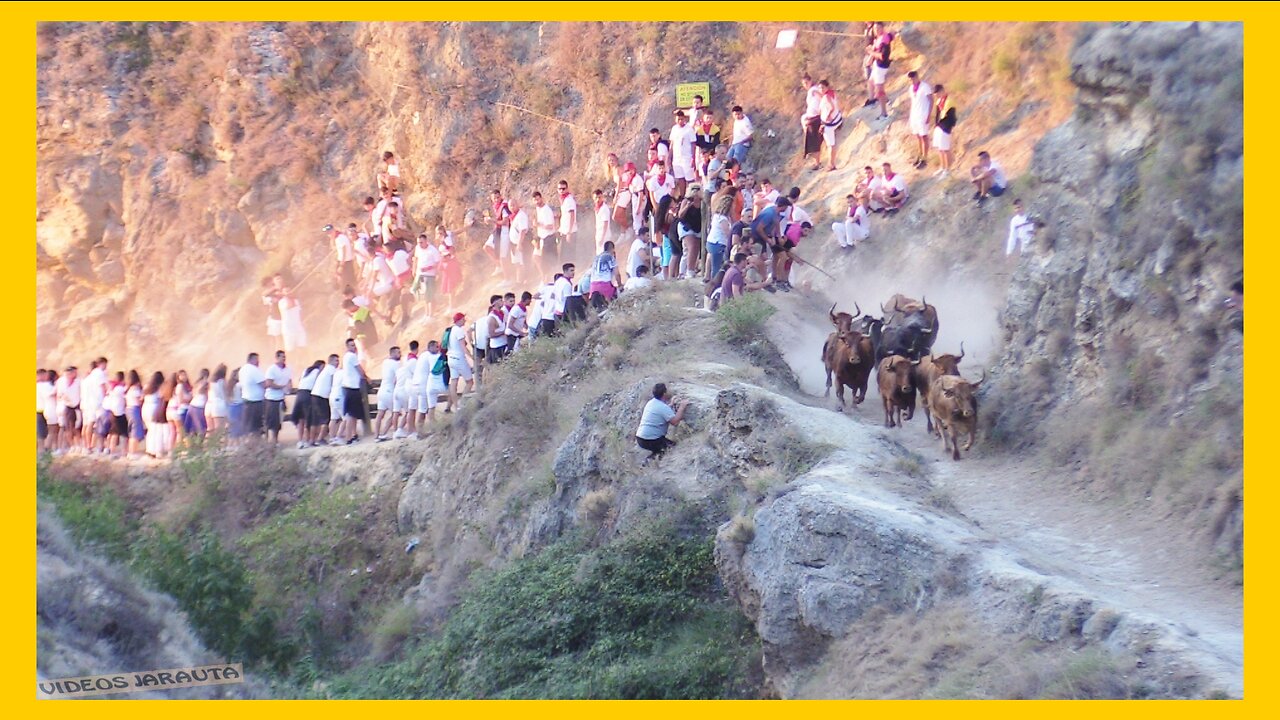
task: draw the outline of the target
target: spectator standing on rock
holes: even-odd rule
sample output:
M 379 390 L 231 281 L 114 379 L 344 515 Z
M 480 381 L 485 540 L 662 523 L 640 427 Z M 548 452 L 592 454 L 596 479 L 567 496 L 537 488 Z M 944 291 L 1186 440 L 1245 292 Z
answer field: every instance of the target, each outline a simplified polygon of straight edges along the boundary
M 732 144 L 727 155 L 744 167 L 752 144 L 754 130 L 752 122 L 740 105 L 736 105 L 731 109 L 734 120 L 732 131 Z
M 884 86 L 890 64 L 891 46 L 894 37 L 893 33 L 886 32 L 882 22 L 876 22 L 874 26 L 875 40 L 868 48 L 868 52 L 871 58 L 871 71 L 868 81 L 868 99 L 864 106 L 880 105 L 880 113 L 876 119 L 887 119 L 887 96 L 884 90 Z
M 1026 214 L 1020 198 L 1013 201 L 1014 214 L 1010 221 L 1009 230 L 1006 246 L 1006 256 L 1012 256 L 1015 249 L 1019 249 L 1019 254 L 1025 254 L 1034 237 L 1035 225 L 1034 221 L 1030 220 Z
M 439 272 L 439 266 L 442 258 L 439 250 L 424 233 L 417 236 L 418 248 L 414 255 L 414 268 L 415 279 L 412 289 L 418 297 L 422 298 L 426 306 L 425 316 L 429 318 L 434 314 L 434 301 L 437 289 L 437 280 Z
M 602 189 L 596 189 L 592 192 L 593 208 L 593 215 L 595 222 L 595 251 L 597 255 L 603 251 L 605 243 L 612 239 L 610 223 L 612 218 L 612 208 L 606 201 Z
M 331 225 L 327 226 L 332 235 L 336 260 L 335 271 L 335 277 L 339 290 L 343 287 L 356 284 L 355 256 L 354 251 L 355 227 L 352 223 L 348 232 L 335 228 Z
M 252 439 L 260 438 L 263 430 L 265 414 L 264 403 L 266 378 L 258 366 L 259 362 L 259 353 L 249 353 L 245 364 L 239 370 L 238 379 L 244 406 L 244 435 Z
M 669 427 L 675 427 L 683 421 L 688 400 L 678 400 L 678 409 L 673 410 L 670 403 L 675 402 L 664 383 L 654 385 L 653 396 L 644 407 L 640 423 L 636 432 L 637 445 L 651 454 L 644 460 L 645 464 L 662 454 L 677 443 L 666 437 Z
M 938 151 L 942 167 L 934 176 L 945 176 L 949 174 L 952 164 L 952 132 L 957 120 L 957 113 L 943 85 L 939 84 L 933 87 L 933 118 L 932 145 Z
M 265 381 L 264 397 L 265 401 L 264 412 L 264 424 L 269 441 L 274 445 L 278 445 L 280 431 L 282 427 L 285 394 L 292 384 L 292 374 L 286 363 L 286 351 L 277 351 L 275 355 L 275 363 L 267 369 L 264 377 Z
M 346 350 L 339 375 L 343 393 L 343 419 L 338 436 L 334 439 L 334 444 L 342 444 L 345 437 L 345 444 L 353 444 L 360 439 L 360 430 L 359 423 L 367 419 L 366 408 L 366 397 L 362 394 L 369 380 L 359 359 L 356 340 L 349 338 L 346 342 Z
M 842 126 L 844 120 L 836 93 L 825 78 L 818 83 L 821 93 L 819 108 L 819 113 L 822 124 L 823 141 L 829 149 L 829 160 L 828 171 L 836 171 L 837 132 Z M 815 159 L 814 171 L 820 168 L 820 154 Z
M 933 91 L 929 84 L 922 81 L 917 71 L 912 71 L 907 74 L 911 84 L 909 90 L 911 101 L 909 119 L 910 132 L 917 139 L 918 154 L 917 159 L 912 163 L 914 168 L 921 169 L 927 167 L 931 113 L 933 108 Z
M 694 161 L 696 150 L 696 132 L 683 111 L 676 111 L 674 124 L 669 137 L 671 150 L 670 170 L 675 180 L 675 195 L 683 197 L 688 183 L 696 179 Z
M 991 158 L 988 152 L 983 151 L 978 154 L 978 164 L 971 169 L 971 181 L 976 188 L 973 198 L 980 207 L 989 196 L 1000 197 L 1003 193 L 1007 186 L 1007 180 L 1002 168 Z
M 574 196 L 570 193 L 567 181 L 562 180 L 557 184 L 560 196 L 560 216 L 559 233 L 556 240 L 555 256 L 557 263 L 561 263 L 566 252 L 571 252 L 578 228 L 577 205 Z
M 465 315 L 460 312 L 454 315 L 454 323 L 446 331 L 442 342 L 446 355 L 446 360 L 451 381 L 450 386 L 450 398 L 448 410 L 456 409 L 460 396 L 460 385 L 465 382 L 462 392 L 469 393 L 474 389 L 474 378 L 469 357 L 469 350 L 465 327 Z
M 801 123 L 803 134 L 803 158 L 806 162 L 812 155 L 814 161 L 814 171 L 820 167 L 820 156 L 823 139 L 823 128 L 821 116 L 823 92 L 819 85 L 813 81 L 807 72 L 802 77 L 802 88 L 805 92 L 805 110 L 801 118 Z

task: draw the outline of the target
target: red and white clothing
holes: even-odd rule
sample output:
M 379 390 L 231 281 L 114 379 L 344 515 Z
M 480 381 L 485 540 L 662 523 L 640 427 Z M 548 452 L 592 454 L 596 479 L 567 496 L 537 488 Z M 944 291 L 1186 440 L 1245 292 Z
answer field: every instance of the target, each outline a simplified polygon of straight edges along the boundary
M 597 254 L 603 253 L 603 247 L 605 242 L 612 239 L 611 223 L 612 213 L 612 207 L 602 199 L 594 206 L 595 224 L 595 239 L 597 250 Z
M 694 145 L 696 137 L 696 131 L 690 122 L 682 126 L 677 124 L 672 127 L 670 136 L 671 148 L 671 171 L 677 180 L 683 180 L 690 181 L 696 178 L 694 171 Z
M 571 237 L 576 234 L 578 226 L 577 215 L 577 206 L 576 201 L 571 193 L 563 193 L 561 197 L 559 233 L 567 237 Z

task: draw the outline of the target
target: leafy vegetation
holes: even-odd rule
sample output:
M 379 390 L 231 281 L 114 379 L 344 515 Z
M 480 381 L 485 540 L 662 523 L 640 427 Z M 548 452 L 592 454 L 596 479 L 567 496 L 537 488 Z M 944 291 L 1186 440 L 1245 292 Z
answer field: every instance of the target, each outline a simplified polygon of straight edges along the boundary
M 741 697 L 747 694 L 750 661 L 759 648 L 750 627 L 718 588 L 710 538 L 681 539 L 668 529 L 652 529 L 594 550 L 577 541 L 565 541 L 484 577 L 470 591 L 437 637 L 418 643 L 401 662 L 359 669 L 332 683 L 328 694 L 341 697 L 451 698 L 708 698 Z
M 721 321 L 719 332 L 724 339 L 733 342 L 747 342 L 761 335 L 766 321 L 776 312 L 776 308 L 758 293 L 749 293 L 722 304 L 718 311 Z

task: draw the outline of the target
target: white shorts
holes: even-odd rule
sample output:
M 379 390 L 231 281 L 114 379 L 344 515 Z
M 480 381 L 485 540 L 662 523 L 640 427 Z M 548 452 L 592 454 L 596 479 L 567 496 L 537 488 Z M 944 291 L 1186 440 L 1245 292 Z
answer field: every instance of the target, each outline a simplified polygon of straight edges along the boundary
M 282 320 L 275 318 L 267 318 L 267 333 L 269 337 L 279 337 L 282 333 Z
M 499 253 L 501 258 L 506 258 L 510 252 L 510 241 L 509 228 L 503 227 L 501 233 Z
M 410 409 L 410 399 L 411 395 L 407 389 L 400 389 L 398 388 L 393 397 L 392 408 L 393 412 L 404 412 Z
M 872 63 L 870 79 L 871 83 L 875 85 L 884 85 L 888 72 L 888 68 L 880 68 L 877 62 L 873 61 Z
M 465 359 L 452 357 L 448 357 L 448 365 L 451 378 L 464 380 L 468 381 L 473 379 L 472 369 Z
M 825 143 L 830 147 L 835 145 L 836 141 L 836 131 L 838 128 L 831 126 L 824 125 L 822 127 L 823 138 Z
M 342 396 L 334 398 L 330 398 L 331 421 L 338 421 L 342 420 L 343 408 L 343 400 Z
M 909 126 L 911 134 L 917 136 L 927 136 L 929 132 L 927 116 L 918 118 L 914 115 L 909 118 Z
M 380 297 L 384 296 L 391 292 L 394 286 L 394 282 L 390 281 L 380 281 L 374 286 L 373 291 L 374 295 Z
M 691 160 L 686 164 L 677 161 L 673 161 L 672 166 L 672 175 L 677 180 L 683 180 L 690 181 L 696 179 L 696 177 Z
M 942 151 L 949 151 L 951 148 L 951 134 L 943 131 L 941 127 L 934 127 L 932 135 L 932 143 L 935 149 Z
M 392 411 L 394 403 L 394 394 L 390 392 L 380 392 L 377 395 L 377 410 L 380 412 L 385 412 Z

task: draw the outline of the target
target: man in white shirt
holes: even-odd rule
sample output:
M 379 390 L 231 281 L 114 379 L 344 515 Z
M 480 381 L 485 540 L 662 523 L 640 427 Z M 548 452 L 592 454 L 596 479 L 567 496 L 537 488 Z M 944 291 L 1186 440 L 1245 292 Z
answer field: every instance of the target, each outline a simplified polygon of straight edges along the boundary
M 506 333 L 508 337 L 508 352 L 513 353 L 521 349 L 527 340 L 529 333 L 528 311 L 533 295 L 527 291 L 523 291 L 519 303 L 511 306 L 508 311 L 506 325 Z M 508 293 L 506 300 L 512 299 L 512 294 Z
M 104 356 L 93 361 L 92 368 L 81 384 L 82 433 L 84 446 L 89 452 L 95 452 L 100 449 L 102 439 L 94 431 L 103 409 L 103 404 L 107 390 L 107 361 Z
M 349 285 L 354 287 L 356 283 L 356 277 L 354 243 L 357 233 L 356 225 L 352 222 L 345 232 L 336 228 L 332 230 L 333 234 L 332 239 L 334 244 L 336 260 L 335 274 L 339 289 Z
M 559 231 L 556 242 L 556 263 L 560 263 L 566 252 L 571 250 L 578 228 L 576 199 L 569 191 L 567 181 L 561 180 L 558 184 L 560 199 L 560 214 Z
M 580 320 L 585 320 L 585 304 L 574 279 L 576 268 L 573 263 L 566 263 L 562 268 L 562 274 L 556 282 L 556 292 L 557 306 L 555 315 L 558 322 L 563 321 L 574 322 Z
M 1002 195 L 1007 186 L 1007 179 L 1001 167 L 992 160 L 988 152 L 983 151 L 978 154 L 979 163 L 971 169 L 971 182 L 977 187 L 973 197 L 980 207 L 989 196 L 998 197 Z
M 346 342 L 346 351 L 343 358 L 341 374 L 341 384 L 343 388 L 343 422 L 337 442 L 341 443 L 343 438 L 348 438 L 345 444 L 353 444 L 360 439 L 358 423 L 367 420 L 365 408 L 366 401 L 362 391 L 368 377 L 360 363 L 355 340 L 350 338 Z
M 688 121 L 687 115 L 682 111 L 675 111 L 675 123 L 672 128 L 669 138 L 671 145 L 671 172 L 675 179 L 676 193 L 683 197 L 686 184 L 696 179 L 694 165 L 696 132 L 694 128 Z
M 509 206 L 513 213 L 510 226 L 510 253 L 509 262 L 513 277 L 507 277 L 509 281 L 513 279 L 518 283 L 524 281 L 524 253 L 531 226 L 529 215 L 523 207 L 523 203 L 512 197 L 509 201 Z
M 422 404 L 418 406 L 419 414 L 419 427 L 425 430 L 426 424 L 432 417 L 434 409 L 439 402 L 441 397 L 449 393 L 444 381 L 446 359 L 444 364 L 439 363 L 444 349 L 437 340 L 430 340 L 427 346 L 426 352 L 419 361 L 419 365 L 426 367 Z M 450 407 L 446 408 L 446 412 L 452 412 L 452 401 Z M 439 373 L 436 372 L 437 365 L 441 365 Z M 410 437 L 418 437 L 417 433 Z
M 264 393 L 265 404 L 264 411 L 264 426 L 267 432 L 268 439 L 274 444 L 278 444 L 278 437 L 282 424 L 282 413 L 284 400 L 287 390 L 292 383 L 290 370 L 286 364 L 286 351 L 277 351 L 275 355 L 275 363 L 266 369 L 264 378 L 265 382 Z
M 534 192 L 535 215 L 536 237 L 531 254 L 535 271 L 537 277 L 543 277 L 542 261 L 546 248 L 553 243 L 556 232 L 556 228 L 554 210 L 545 201 L 540 192 Z
M 912 71 L 907 74 L 910 81 L 909 90 L 911 101 L 909 119 L 909 127 L 911 134 L 916 137 L 918 146 L 918 157 L 913 163 L 913 167 L 920 169 L 927 167 L 927 157 L 929 149 L 930 117 L 933 106 L 933 92 L 930 85 L 922 81 L 917 71 Z
M 661 131 L 657 128 L 652 128 L 649 132 L 650 143 L 648 147 L 656 153 L 656 160 L 665 162 L 669 161 L 671 156 L 670 147 L 667 142 L 661 140 Z
M 559 282 L 562 277 L 562 273 L 556 273 L 551 281 L 541 287 L 538 297 L 538 323 L 535 327 L 535 335 L 542 336 L 553 336 L 557 333 L 556 311 L 560 305 L 558 297 Z
M 461 383 L 465 382 L 465 393 L 471 393 L 474 388 L 474 378 L 470 360 L 470 349 L 466 338 L 465 323 L 465 314 L 459 312 L 454 315 L 454 324 L 447 329 L 446 345 L 445 349 L 450 377 L 450 398 L 448 412 L 456 407 L 459 399 L 459 388 Z
M 851 194 L 846 196 L 848 211 L 844 219 L 832 224 L 832 229 L 840 247 L 849 250 L 855 249 L 857 244 L 869 237 L 869 220 L 868 205 L 869 201 L 866 196 L 860 198 Z
M 79 447 L 82 440 L 80 432 L 81 427 L 89 423 L 82 423 L 81 404 L 81 391 L 82 385 L 76 366 L 69 366 L 55 382 L 55 413 L 60 407 L 62 449 L 67 450 Z
M 626 271 L 628 282 L 631 278 L 636 276 L 637 269 L 642 265 L 652 267 L 652 261 L 647 234 L 642 233 L 633 244 L 628 255 Z
M 424 233 L 417 236 L 418 248 L 414 256 L 415 268 L 415 291 L 424 301 L 426 305 L 426 316 L 431 318 L 434 309 L 433 305 L 435 296 L 438 271 L 438 266 L 442 258 L 439 250 Z
M 753 128 L 751 120 L 744 112 L 742 106 L 735 106 L 731 109 L 734 120 L 732 130 L 732 143 L 727 156 L 732 158 L 745 168 L 746 159 L 752 144 Z
M 882 166 L 882 173 L 870 187 L 871 210 L 878 212 L 882 210 L 892 213 L 896 212 L 906 201 L 909 197 L 905 177 L 893 171 L 890 163 L 885 162 Z
M 308 439 L 313 447 L 319 446 L 328 439 L 329 422 L 333 419 L 333 404 L 330 398 L 337 383 L 334 382 L 339 357 L 335 354 L 331 354 L 317 376 L 311 395 L 311 408 L 309 414 L 310 437 Z M 340 410 L 337 415 L 340 420 Z
M 239 379 L 244 406 L 245 435 L 251 439 L 260 439 L 263 430 L 265 415 L 264 402 L 266 377 L 259 368 L 259 355 L 255 353 L 249 353 L 246 360 L 246 364 L 240 368 Z
M 395 397 L 397 390 L 397 381 L 401 355 L 401 349 L 397 346 L 392 346 L 389 351 L 387 357 L 383 362 L 381 370 L 379 389 L 377 395 L 377 412 L 375 434 L 377 442 L 383 442 L 391 439 L 387 433 L 396 426 L 397 416 L 395 409 Z
M 397 413 L 398 421 L 392 438 L 397 439 L 404 438 L 416 433 L 417 399 L 413 385 L 418 366 L 418 354 L 419 344 L 416 339 L 409 343 L 409 353 L 400 363 L 396 371 L 395 388 L 393 399 L 393 412 Z
M 1012 256 L 1015 249 L 1019 249 L 1019 254 L 1025 254 L 1034 238 L 1036 223 L 1028 217 L 1024 210 L 1021 199 L 1015 199 L 1013 204 L 1014 214 L 1010 221 L 1006 247 L 1006 256 Z
M 604 243 L 612 239 L 611 225 L 612 217 L 612 206 L 605 201 L 602 190 L 597 189 L 592 192 L 595 224 L 595 242 L 597 255 L 603 252 Z
M 627 280 L 623 288 L 624 292 L 628 292 L 647 288 L 652 286 L 652 281 L 649 276 L 649 268 L 647 264 L 642 264 L 635 268 L 635 274 Z

